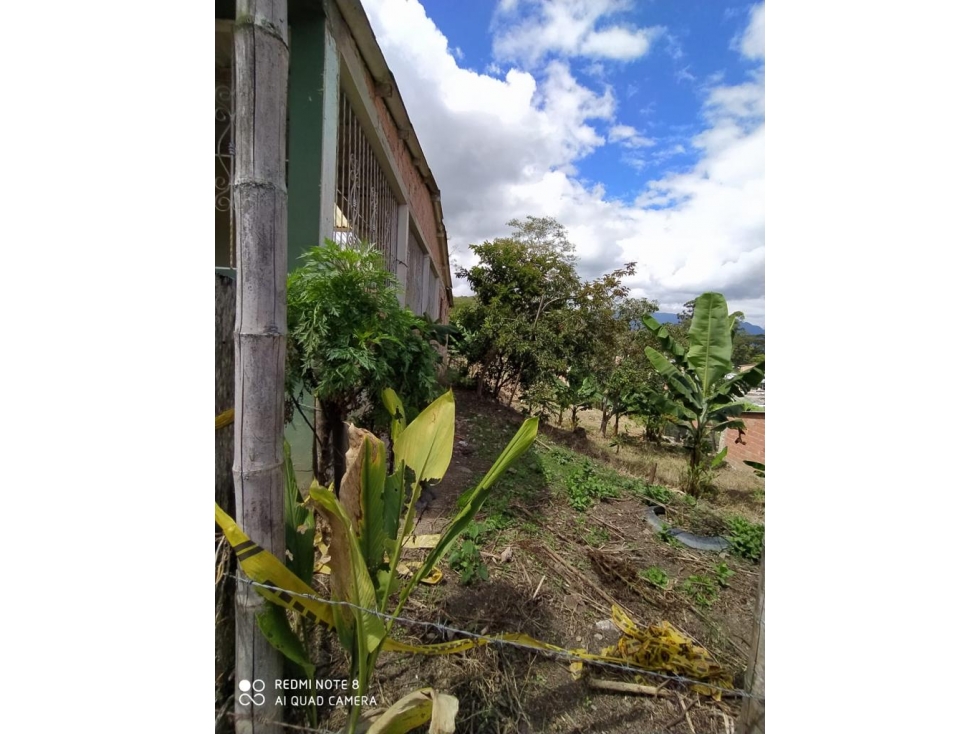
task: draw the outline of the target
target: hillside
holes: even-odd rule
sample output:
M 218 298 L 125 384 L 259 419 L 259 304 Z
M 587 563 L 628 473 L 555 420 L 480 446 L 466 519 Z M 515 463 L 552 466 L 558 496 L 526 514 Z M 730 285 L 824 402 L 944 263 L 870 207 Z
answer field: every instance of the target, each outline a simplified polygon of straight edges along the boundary
M 679 319 L 678 315 L 673 313 L 655 312 L 652 317 L 661 323 L 677 323 Z M 742 325 L 745 331 L 749 335 L 761 335 L 765 333 L 764 328 L 746 321 Z

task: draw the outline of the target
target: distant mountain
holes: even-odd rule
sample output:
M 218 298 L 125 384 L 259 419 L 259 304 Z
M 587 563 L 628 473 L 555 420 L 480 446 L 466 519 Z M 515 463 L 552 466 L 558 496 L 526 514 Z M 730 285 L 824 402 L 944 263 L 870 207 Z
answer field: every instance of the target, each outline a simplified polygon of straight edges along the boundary
M 678 314 L 659 312 L 652 313 L 652 317 L 660 323 L 677 323 L 679 320 Z M 759 335 L 765 333 L 764 328 L 745 321 L 741 324 L 748 335 Z

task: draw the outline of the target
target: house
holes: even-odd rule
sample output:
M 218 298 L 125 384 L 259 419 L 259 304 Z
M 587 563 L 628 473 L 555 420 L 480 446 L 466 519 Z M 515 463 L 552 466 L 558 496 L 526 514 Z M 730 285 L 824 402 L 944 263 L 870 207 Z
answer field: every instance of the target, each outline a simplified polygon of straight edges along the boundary
M 288 0 L 288 37 L 289 49 L 287 126 L 282 133 L 286 150 L 288 269 L 299 266 L 301 255 L 327 238 L 340 242 L 367 240 L 380 250 L 404 289 L 403 302 L 415 313 L 446 324 L 452 300 L 450 265 L 439 189 L 418 140 L 396 82 L 387 65 L 360 0 Z M 233 0 L 217 0 L 215 31 L 215 258 L 216 280 L 216 415 L 233 406 L 234 362 L 233 349 L 235 248 L 233 187 L 235 164 L 234 117 L 236 91 L 234 81 L 234 29 L 235 7 Z M 312 431 L 298 415 L 286 431 L 300 483 L 311 478 Z M 231 482 L 230 431 L 217 436 L 216 481 Z

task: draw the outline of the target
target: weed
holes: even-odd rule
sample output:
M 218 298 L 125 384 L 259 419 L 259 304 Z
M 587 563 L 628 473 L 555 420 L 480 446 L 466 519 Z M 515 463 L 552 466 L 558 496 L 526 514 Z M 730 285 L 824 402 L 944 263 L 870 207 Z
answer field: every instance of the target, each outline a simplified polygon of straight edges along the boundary
M 669 579 L 668 575 L 662 570 L 657 567 L 649 567 L 640 572 L 640 576 L 651 584 L 660 588 L 664 589 L 667 587 Z
M 461 574 L 460 582 L 464 585 L 468 585 L 476 579 L 488 581 L 488 570 L 482 560 L 479 549 L 478 542 L 481 536 L 493 529 L 485 522 L 483 523 L 474 523 L 462 534 L 454 552 L 449 556 L 449 564 L 451 568 Z
M 665 526 L 659 531 L 658 536 L 660 540 L 673 547 L 679 548 L 681 545 L 678 540 L 670 533 L 669 528 Z
M 641 484 L 639 491 L 640 495 L 653 500 L 664 505 L 669 504 L 673 498 L 673 494 L 665 487 L 658 485 L 653 485 Z
M 756 563 L 760 561 L 764 540 L 764 524 L 756 524 L 739 517 L 734 517 L 727 520 L 730 531 L 728 539 L 731 544 L 731 551 L 736 555 Z
M 727 588 L 729 579 L 734 575 L 734 571 L 728 567 L 726 563 L 720 562 L 714 567 L 714 576 L 718 584 L 723 588 Z
M 718 588 L 714 578 L 708 576 L 692 575 L 683 582 L 679 590 L 690 597 L 696 605 L 706 609 L 709 609 L 717 599 L 718 592 Z
M 618 491 L 609 480 L 598 475 L 592 462 L 585 460 L 580 468 L 571 473 L 566 483 L 570 503 L 573 508 L 579 511 L 587 510 L 595 502 L 607 498 L 613 498 L 618 496 Z
M 587 544 L 593 547 L 597 547 L 609 541 L 610 537 L 608 531 L 603 528 L 591 528 L 584 534 L 583 538 Z
M 532 523 L 525 522 L 520 525 L 520 530 L 521 530 L 528 535 L 533 536 L 537 536 L 540 531 L 538 526 Z

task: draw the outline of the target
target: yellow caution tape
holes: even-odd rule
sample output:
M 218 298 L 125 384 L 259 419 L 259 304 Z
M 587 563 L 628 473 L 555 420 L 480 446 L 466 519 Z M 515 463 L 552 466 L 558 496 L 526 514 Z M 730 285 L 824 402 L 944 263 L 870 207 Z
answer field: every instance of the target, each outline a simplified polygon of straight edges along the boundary
M 422 562 L 412 561 L 408 561 L 399 563 L 397 570 L 398 574 L 403 577 L 411 577 L 422 566 Z M 420 580 L 420 582 L 429 585 L 434 585 L 439 583 L 443 577 L 441 570 L 437 568 L 433 568 L 430 574 L 426 577 Z
M 234 423 L 234 409 L 231 408 L 216 416 L 216 431 Z
M 656 672 L 666 671 L 703 680 L 725 688 L 732 688 L 733 684 L 720 666 L 712 660 L 706 650 L 697 646 L 665 621 L 643 631 L 617 605 L 612 606 L 612 620 L 623 634 L 617 645 L 606 649 L 599 655 L 564 648 L 537 640 L 523 633 L 510 633 L 422 645 L 405 643 L 386 636 L 381 647 L 387 651 L 431 655 L 456 654 L 495 642 L 509 642 L 545 652 L 576 657 L 586 661 L 624 665 Z M 236 555 L 241 569 L 253 582 L 278 587 L 276 591 L 256 586 L 256 590 L 271 602 L 294 610 L 307 619 L 334 627 L 332 608 L 326 603 L 298 595 L 318 596 L 316 591 L 303 582 L 273 555 L 250 540 L 237 524 L 215 502 L 215 517 Z M 719 697 L 721 692 L 694 685 L 694 690 Z M 573 663 L 570 670 L 576 679 L 583 672 L 580 663 Z

